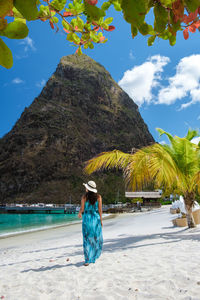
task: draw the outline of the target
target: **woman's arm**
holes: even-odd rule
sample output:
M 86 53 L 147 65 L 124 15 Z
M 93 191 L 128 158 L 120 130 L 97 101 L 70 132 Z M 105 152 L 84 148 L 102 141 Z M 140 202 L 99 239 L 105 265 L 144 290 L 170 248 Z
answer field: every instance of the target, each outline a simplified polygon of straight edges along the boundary
M 99 195 L 98 200 L 98 208 L 101 222 L 102 227 L 103 226 L 102 219 L 102 199 L 101 195 Z
M 81 206 L 80 210 L 78 214 L 78 217 L 81 218 L 82 216 L 83 211 L 84 213 L 85 200 L 85 196 L 82 196 L 81 201 Z

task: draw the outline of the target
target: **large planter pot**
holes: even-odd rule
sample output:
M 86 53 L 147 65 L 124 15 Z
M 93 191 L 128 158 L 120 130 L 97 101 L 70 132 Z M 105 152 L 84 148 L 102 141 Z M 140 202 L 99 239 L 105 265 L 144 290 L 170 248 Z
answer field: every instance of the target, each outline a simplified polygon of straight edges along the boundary
M 174 226 L 177 226 L 176 221 L 176 219 L 173 219 L 172 222 Z
M 185 218 L 177 218 L 173 220 L 172 221 L 172 222 L 174 226 L 183 227 L 187 227 L 188 226 L 187 219 Z
M 172 222 L 174 226 L 183 227 L 184 227 L 188 226 L 187 219 L 185 218 L 175 218 L 177 219 L 173 219 Z M 196 225 L 200 224 L 200 209 L 197 210 L 192 213 L 193 215 L 194 221 Z
M 194 221 L 196 225 L 200 224 L 200 209 L 197 210 L 192 213 L 194 218 Z
M 178 208 L 176 209 L 170 208 L 170 213 L 173 214 L 180 213 L 180 209 Z

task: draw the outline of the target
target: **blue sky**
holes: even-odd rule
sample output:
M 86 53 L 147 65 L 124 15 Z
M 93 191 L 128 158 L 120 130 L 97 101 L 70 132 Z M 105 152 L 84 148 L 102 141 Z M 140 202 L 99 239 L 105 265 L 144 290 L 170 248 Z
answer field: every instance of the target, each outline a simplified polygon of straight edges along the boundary
M 139 106 L 139 110 L 151 133 L 157 141 L 162 142 L 164 138 L 159 138 L 155 128 L 159 127 L 175 135 L 184 136 L 189 127 L 196 129 L 200 128 L 200 51 L 199 32 L 192 34 L 186 42 L 183 38 L 182 33 L 178 33 L 177 44 L 171 48 L 168 41 L 156 40 L 152 47 L 147 47 L 147 38 L 142 36 L 132 39 L 129 25 L 123 19 L 121 13 L 115 12 L 113 24 L 116 28 L 115 32 L 107 32 L 108 42 L 102 45 L 96 45 L 93 50 L 84 50 L 84 53 L 90 56 L 105 67 L 111 75 L 132 98 Z M 14 60 L 14 66 L 9 71 L 0 66 L 0 137 L 9 132 L 25 108 L 29 106 L 40 93 L 45 83 L 54 72 L 62 56 L 73 54 L 77 48 L 70 45 L 62 31 L 55 33 L 50 27 L 48 23 L 38 21 L 28 23 L 29 35 L 25 40 L 12 40 L 4 39 L 13 52 Z

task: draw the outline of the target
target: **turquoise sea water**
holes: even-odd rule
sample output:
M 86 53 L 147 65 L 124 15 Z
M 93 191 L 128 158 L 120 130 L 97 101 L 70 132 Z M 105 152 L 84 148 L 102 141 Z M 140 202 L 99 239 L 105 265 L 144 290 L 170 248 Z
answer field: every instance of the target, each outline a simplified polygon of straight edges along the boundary
M 40 213 L 42 214 L 0 214 L 0 237 L 25 232 L 31 231 L 38 230 L 51 227 L 55 227 L 72 223 L 79 220 L 77 214 L 44 214 Z

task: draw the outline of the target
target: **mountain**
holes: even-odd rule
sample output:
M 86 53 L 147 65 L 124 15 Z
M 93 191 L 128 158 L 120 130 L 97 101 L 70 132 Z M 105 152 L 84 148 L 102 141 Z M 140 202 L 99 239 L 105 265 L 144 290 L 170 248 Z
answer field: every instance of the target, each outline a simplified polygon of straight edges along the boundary
M 82 183 L 89 179 L 83 172 L 84 162 L 100 152 L 116 149 L 129 152 L 134 148 L 138 148 L 155 142 L 152 137 L 138 110 L 137 106 L 112 78 L 105 68 L 86 55 L 79 56 L 75 55 L 62 57 L 55 72 L 47 82 L 41 93 L 23 113 L 10 132 L 0 139 L 0 170 L 1 178 L 0 182 L 1 196 L 1 201 L 8 202 L 21 202 L 32 203 L 36 202 L 55 203 L 67 203 L 71 197 L 73 202 L 79 202 L 84 189 Z M 99 174 L 89 178 L 96 180 L 100 191 L 106 201 L 111 201 L 124 193 L 123 181 L 121 175 L 112 172 L 108 174 Z

